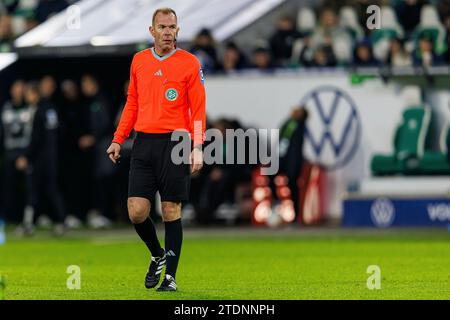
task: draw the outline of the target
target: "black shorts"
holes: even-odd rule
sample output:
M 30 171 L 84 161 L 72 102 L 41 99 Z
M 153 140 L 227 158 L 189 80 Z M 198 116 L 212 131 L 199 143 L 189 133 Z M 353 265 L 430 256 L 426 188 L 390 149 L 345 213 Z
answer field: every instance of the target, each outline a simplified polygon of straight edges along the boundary
M 156 191 L 160 191 L 161 201 L 182 202 L 189 200 L 190 178 L 190 165 L 186 163 L 178 164 L 174 164 L 171 159 L 171 153 L 173 148 L 179 141 L 171 141 L 171 133 L 157 134 L 153 134 L 138 132 L 134 142 L 131 154 L 129 180 L 128 197 L 141 197 L 146 198 L 152 201 L 155 195 Z

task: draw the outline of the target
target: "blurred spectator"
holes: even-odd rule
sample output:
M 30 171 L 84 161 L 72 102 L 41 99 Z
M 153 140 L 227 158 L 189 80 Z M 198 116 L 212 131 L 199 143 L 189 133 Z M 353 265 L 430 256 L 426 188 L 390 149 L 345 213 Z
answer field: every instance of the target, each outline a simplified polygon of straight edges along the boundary
M 320 14 L 320 25 L 316 29 L 313 35 L 313 45 L 318 46 L 318 45 L 329 44 L 331 43 L 333 38 L 333 33 L 338 29 L 337 18 L 336 13 L 330 8 L 324 8 Z
M 85 185 L 85 176 L 88 174 L 88 170 L 85 157 L 80 147 L 79 142 L 80 137 L 87 131 L 86 117 L 83 116 L 83 111 L 79 89 L 76 83 L 72 80 L 64 80 L 61 85 L 62 96 L 60 104 L 61 141 L 60 156 L 61 162 L 64 166 L 64 170 L 61 171 L 61 177 L 64 197 L 67 207 L 69 215 L 66 219 L 66 223 L 69 228 L 76 228 L 81 226 L 81 221 L 85 218 L 86 206 L 86 190 L 88 186 Z
M 300 53 L 298 62 L 302 65 L 307 67 L 311 66 L 314 56 L 314 47 L 312 46 L 312 42 L 311 38 L 308 36 L 303 39 L 303 46 Z
M 6 15 L 0 15 L 0 53 L 3 52 L 7 52 L 11 51 L 12 47 L 13 37 L 11 27 L 11 17 Z
M 295 27 L 295 23 L 291 17 L 285 15 L 280 18 L 277 22 L 277 28 L 273 35 L 271 36 L 269 40 L 272 56 L 274 60 L 274 64 L 277 66 L 286 66 L 290 59 L 292 54 L 292 50 L 294 41 L 298 38 L 300 38 L 300 34 Z
M 42 87 L 42 82 L 49 81 L 48 77 L 41 81 L 41 85 L 34 82 L 28 84 L 25 91 L 25 97 L 26 103 L 36 110 L 33 121 L 31 139 L 30 143 L 24 156 L 19 157 L 16 162 L 16 166 L 22 169 L 30 168 L 30 182 L 28 185 L 28 193 L 27 206 L 25 210 L 24 221 L 25 232 L 30 233 L 32 230 L 34 217 L 40 207 L 42 208 L 44 199 L 51 204 L 49 212 L 55 223 L 54 231 L 56 235 L 61 235 L 64 233 L 65 207 L 58 183 L 58 116 L 55 107 L 47 100 L 41 100 L 39 87 Z
M 16 80 L 12 85 L 10 91 L 11 99 L 4 104 L 1 113 L 0 123 L 4 173 L 3 178 L 3 215 L 10 222 L 20 223 L 23 210 L 23 205 L 25 201 L 25 193 L 26 179 L 25 168 L 16 162 L 18 158 L 24 155 L 29 145 L 31 139 L 32 123 L 35 110 L 32 105 L 27 105 L 24 100 L 25 81 L 21 80 Z
M 209 29 L 205 28 L 198 33 L 194 40 L 194 44 L 189 51 L 193 54 L 198 58 L 203 69 L 207 73 L 216 71 L 219 67 L 219 63 L 216 50 L 216 45 L 213 37 Z
M 404 47 L 404 41 L 398 38 L 393 38 L 395 39 L 391 40 L 389 54 L 388 52 L 387 64 L 393 67 L 408 67 L 412 65 L 412 59 L 410 55 L 406 51 Z
M 45 75 L 41 80 L 39 84 L 41 97 L 43 103 L 48 103 L 54 105 L 58 104 L 57 103 L 57 96 L 56 98 L 57 85 L 56 81 L 54 77 L 50 75 Z
M 288 120 L 284 122 L 280 130 L 280 173 L 286 175 L 288 179 L 288 186 L 291 192 L 291 198 L 293 202 L 297 218 L 299 214 L 300 201 L 299 196 L 298 179 L 301 174 L 302 168 L 304 162 L 303 147 L 306 124 L 306 121 L 308 117 L 308 111 L 302 106 L 294 108 Z
M 99 83 L 95 77 L 91 75 L 84 75 L 81 80 L 82 92 L 86 100 L 88 130 L 85 135 L 80 138 L 80 146 L 89 156 L 93 162 L 92 165 L 95 190 L 93 193 L 94 198 L 93 207 L 97 209 L 98 213 L 92 213 L 88 218 L 88 223 L 95 228 L 111 226 L 111 219 L 115 219 L 113 206 L 114 202 L 114 179 L 115 169 L 113 164 L 107 156 L 106 151 L 111 141 L 111 137 L 113 133 L 113 123 L 109 111 L 108 104 L 100 89 Z
M 330 46 L 323 45 L 316 48 L 314 52 L 313 58 L 310 64 L 305 66 L 316 67 L 334 67 L 337 65 L 333 50 Z
M 425 0 L 404 0 L 397 2 L 395 9 L 398 19 L 400 23 L 403 27 L 408 37 L 411 34 L 419 23 L 420 22 L 421 10 L 424 4 Z
M 337 16 L 334 10 L 325 7 L 320 14 L 320 25 L 317 27 L 312 36 L 311 44 L 315 49 L 321 47 L 326 46 L 328 50 L 332 50 L 335 58 L 343 62 L 346 62 L 351 59 L 351 49 L 353 45 L 352 37 L 346 29 L 339 26 Z M 340 52 L 334 52 L 334 48 L 339 48 Z
M 247 59 L 244 54 L 237 46 L 234 42 L 228 42 L 225 47 L 222 66 L 224 73 L 231 73 L 243 69 L 247 67 L 248 63 Z
M 269 49 L 268 48 L 263 46 L 259 46 L 254 49 L 252 59 L 252 68 L 257 69 L 261 71 L 269 71 L 273 69 L 274 67 L 270 53 Z
M 429 67 L 440 64 L 441 58 L 436 54 L 434 50 L 434 46 L 433 42 L 428 36 L 424 35 L 419 39 L 418 44 L 413 57 L 414 65 L 417 66 Z
M 37 21 L 40 23 L 44 22 L 46 20 L 56 13 L 57 13 L 61 11 L 67 7 L 69 3 L 65 0 L 40 0 L 39 3 L 36 8 L 36 12 L 35 16 Z
M 355 66 L 364 67 L 373 67 L 378 65 L 378 61 L 374 58 L 370 41 L 365 40 L 357 44 L 354 51 L 353 65 Z

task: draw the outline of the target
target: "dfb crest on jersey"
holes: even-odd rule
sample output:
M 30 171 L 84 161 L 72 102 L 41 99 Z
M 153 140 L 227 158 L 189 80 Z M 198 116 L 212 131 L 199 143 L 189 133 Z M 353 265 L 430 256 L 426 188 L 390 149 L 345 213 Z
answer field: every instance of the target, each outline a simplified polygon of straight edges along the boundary
M 174 101 L 178 98 L 178 94 L 177 90 L 173 88 L 170 88 L 166 90 L 165 95 L 166 99 L 170 101 Z

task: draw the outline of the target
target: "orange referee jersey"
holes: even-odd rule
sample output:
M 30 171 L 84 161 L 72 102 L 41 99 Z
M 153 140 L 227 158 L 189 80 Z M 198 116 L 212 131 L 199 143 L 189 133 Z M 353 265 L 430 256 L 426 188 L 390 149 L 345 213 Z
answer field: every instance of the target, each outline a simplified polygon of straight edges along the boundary
M 131 65 L 130 78 L 127 101 L 114 137 L 113 141 L 122 144 L 128 137 L 132 129 L 138 132 L 153 133 L 166 133 L 178 130 L 184 130 L 191 133 L 191 138 L 195 144 L 203 144 L 206 117 L 205 112 L 205 99 L 204 78 L 200 63 L 194 55 L 181 49 L 177 49 L 162 57 L 158 56 L 153 48 L 138 52 L 134 57 Z

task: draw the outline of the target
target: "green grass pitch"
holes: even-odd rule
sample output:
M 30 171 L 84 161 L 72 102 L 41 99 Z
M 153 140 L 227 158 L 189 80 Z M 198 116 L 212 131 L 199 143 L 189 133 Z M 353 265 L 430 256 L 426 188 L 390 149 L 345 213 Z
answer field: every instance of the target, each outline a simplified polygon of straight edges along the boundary
M 204 230 L 186 229 L 177 280 L 179 291 L 174 293 L 163 293 L 145 289 L 143 282 L 149 259 L 146 249 L 131 229 L 92 232 L 88 231 L 71 232 L 66 237 L 58 239 L 49 237 L 42 230 L 33 238 L 20 239 L 9 234 L 7 245 L 0 246 L 0 272 L 7 277 L 6 299 L 226 299 L 424 299 L 450 299 L 450 234 L 446 229 L 357 230 L 335 229 L 308 229 L 295 230 L 245 229 L 218 229 Z M 81 269 L 81 290 L 67 290 L 66 281 L 69 276 L 66 272 L 68 265 L 78 265 Z M 379 265 L 381 272 L 381 289 L 369 290 L 366 285 L 369 275 L 366 271 L 369 265 Z

